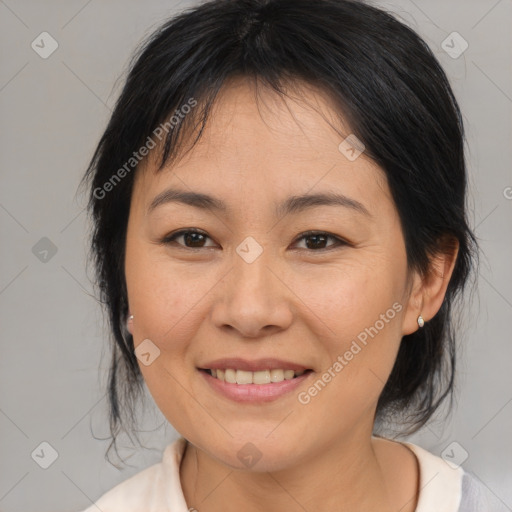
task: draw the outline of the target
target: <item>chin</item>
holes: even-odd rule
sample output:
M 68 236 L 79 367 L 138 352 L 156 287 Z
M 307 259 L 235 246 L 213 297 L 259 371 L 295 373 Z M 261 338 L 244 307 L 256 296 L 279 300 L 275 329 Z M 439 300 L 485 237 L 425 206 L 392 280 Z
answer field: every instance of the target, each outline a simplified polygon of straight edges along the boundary
M 271 430 L 266 429 L 260 434 L 255 434 L 254 430 L 249 434 L 240 433 L 232 438 L 226 435 L 224 440 L 211 445 L 211 439 L 203 440 L 198 443 L 190 441 L 211 457 L 234 470 L 242 470 L 256 472 L 273 472 L 286 469 L 295 464 L 298 457 L 297 447 L 303 445 L 300 438 L 294 439 L 283 430 L 282 435 L 272 438 L 265 438 Z

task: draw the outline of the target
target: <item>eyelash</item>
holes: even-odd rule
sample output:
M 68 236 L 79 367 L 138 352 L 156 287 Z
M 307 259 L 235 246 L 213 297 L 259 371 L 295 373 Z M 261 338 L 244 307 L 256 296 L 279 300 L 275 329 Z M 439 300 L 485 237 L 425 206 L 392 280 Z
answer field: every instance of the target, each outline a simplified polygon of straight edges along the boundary
M 306 250 L 312 252 L 324 252 L 343 246 L 349 245 L 349 243 L 338 237 L 327 232 L 319 231 L 306 231 L 297 238 L 295 239 L 294 243 L 309 237 L 314 236 L 322 235 L 329 239 L 335 240 L 337 243 L 326 248 L 316 249 L 310 249 L 306 248 L 301 250 Z M 205 232 L 194 229 L 184 229 L 168 235 L 161 240 L 161 244 L 167 245 L 174 241 L 181 236 L 185 234 L 199 234 L 211 239 Z M 178 244 L 181 248 L 193 250 L 198 250 L 212 248 L 210 247 L 188 247 L 182 244 Z

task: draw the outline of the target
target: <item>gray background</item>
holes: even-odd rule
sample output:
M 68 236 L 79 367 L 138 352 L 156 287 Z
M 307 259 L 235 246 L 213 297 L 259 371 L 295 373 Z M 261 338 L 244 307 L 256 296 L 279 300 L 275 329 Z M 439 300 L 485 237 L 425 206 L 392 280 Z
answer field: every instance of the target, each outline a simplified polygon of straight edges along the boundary
M 91 272 L 87 271 L 85 198 L 76 195 L 77 186 L 118 95 L 121 75 L 136 44 L 166 17 L 189 3 L 168 1 L 76 0 L 72 1 L 0 0 L 0 108 L 1 112 L 0 265 L 0 511 L 78 511 L 119 482 L 160 460 L 162 448 L 177 436 L 151 402 L 144 415 L 142 439 L 147 449 L 134 452 L 125 441 L 132 466 L 120 471 L 103 459 L 108 441 L 95 439 L 108 436 L 104 383 L 109 360 L 102 315 L 92 295 Z M 476 473 L 497 501 L 512 509 L 512 388 L 510 319 L 512 315 L 512 188 L 511 143 L 512 82 L 511 77 L 511 0 L 395 1 L 373 2 L 395 12 L 426 39 L 448 73 L 466 120 L 472 210 L 471 221 L 484 251 L 476 301 L 466 306 L 464 351 L 460 366 L 457 408 L 448 424 L 433 423 L 411 439 L 438 455 L 455 440 L 455 457 L 470 454 L 463 467 Z M 48 31 L 60 46 L 48 59 L 42 59 L 31 47 L 31 43 L 42 31 Z M 452 31 L 458 31 L 470 45 L 458 59 L 451 58 L 440 45 Z M 30 455 L 45 440 L 58 452 L 58 459 L 47 469 L 42 469 Z M 33 247 L 47 248 L 46 236 L 58 250 L 41 261 Z

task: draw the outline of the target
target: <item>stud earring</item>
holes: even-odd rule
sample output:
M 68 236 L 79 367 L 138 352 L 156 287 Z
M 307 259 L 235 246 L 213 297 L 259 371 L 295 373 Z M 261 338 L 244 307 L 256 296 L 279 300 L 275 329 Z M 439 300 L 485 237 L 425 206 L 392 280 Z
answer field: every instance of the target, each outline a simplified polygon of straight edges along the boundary
M 419 327 L 421 328 L 423 327 L 425 322 L 424 321 L 423 317 L 420 315 L 419 314 L 417 321 Z

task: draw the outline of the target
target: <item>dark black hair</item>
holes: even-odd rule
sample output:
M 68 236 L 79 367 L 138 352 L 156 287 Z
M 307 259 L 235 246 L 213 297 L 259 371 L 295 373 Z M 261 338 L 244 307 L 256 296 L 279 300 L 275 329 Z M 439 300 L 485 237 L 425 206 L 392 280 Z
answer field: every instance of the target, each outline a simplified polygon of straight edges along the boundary
M 423 426 L 453 389 L 456 345 L 453 306 L 478 259 L 478 243 L 468 224 L 466 210 L 467 181 L 464 152 L 464 133 L 462 117 L 447 77 L 427 44 L 410 28 L 382 10 L 356 0 L 214 0 L 197 5 L 168 20 L 145 41 L 133 58 L 123 89 L 83 179 L 89 188 L 89 207 L 93 227 L 91 248 L 101 300 L 107 309 L 113 340 L 113 351 L 109 377 L 110 427 L 113 441 L 131 415 L 134 398 L 144 385 L 134 352 L 133 340 L 125 327 L 128 306 L 124 270 L 125 240 L 132 188 L 141 146 L 149 145 L 149 139 L 162 138 L 161 167 L 183 152 L 185 133 L 197 133 L 190 150 L 200 137 L 217 94 L 229 77 L 245 77 L 270 88 L 284 97 L 286 84 L 309 83 L 330 96 L 338 107 L 338 114 L 366 148 L 365 153 L 384 170 L 399 214 L 406 246 L 408 267 L 428 276 L 430 257 L 460 243 L 456 264 L 440 311 L 420 329 L 402 339 L 395 365 L 379 399 L 376 419 L 403 413 L 410 433 Z M 165 125 L 164 137 L 158 130 Z

